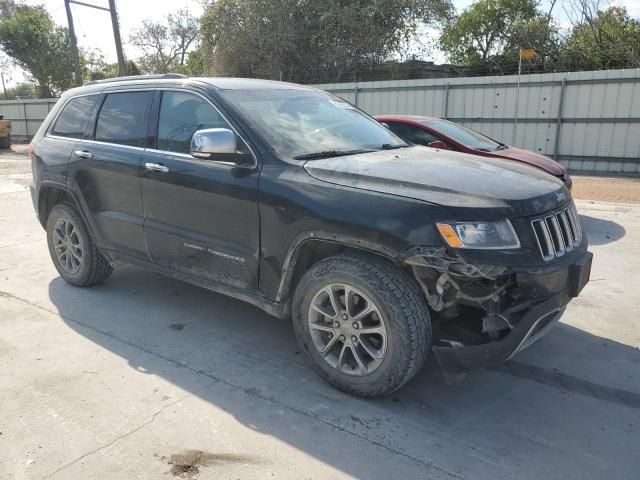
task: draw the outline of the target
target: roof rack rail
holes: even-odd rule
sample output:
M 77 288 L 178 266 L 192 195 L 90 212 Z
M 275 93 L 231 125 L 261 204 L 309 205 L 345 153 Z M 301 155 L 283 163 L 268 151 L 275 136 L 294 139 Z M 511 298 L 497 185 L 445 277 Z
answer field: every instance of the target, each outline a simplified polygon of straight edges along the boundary
M 133 81 L 137 80 L 160 79 L 170 79 L 189 78 L 185 75 L 173 73 L 167 74 L 156 74 L 140 75 L 117 77 L 100 80 L 93 80 L 86 83 L 83 85 L 91 85 L 121 81 Z

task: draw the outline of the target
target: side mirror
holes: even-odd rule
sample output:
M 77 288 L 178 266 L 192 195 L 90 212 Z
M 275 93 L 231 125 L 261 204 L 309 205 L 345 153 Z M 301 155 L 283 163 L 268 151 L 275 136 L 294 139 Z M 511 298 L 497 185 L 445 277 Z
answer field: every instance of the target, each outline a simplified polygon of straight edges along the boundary
M 237 136 L 233 131 L 225 128 L 211 128 L 196 131 L 192 137 L 190 153 L 195 158 L 206 160 L 211 160 L 234 163 L 239 167 L 254 167 L 254 162 L 251 154 L 238 151 Z
M 450 149 L 449 145 L 444 142 L 440 140 L 435 140 L 437 141 L 430 142 L 427 146 L 431 148 L 446 150 L 450 150 Z

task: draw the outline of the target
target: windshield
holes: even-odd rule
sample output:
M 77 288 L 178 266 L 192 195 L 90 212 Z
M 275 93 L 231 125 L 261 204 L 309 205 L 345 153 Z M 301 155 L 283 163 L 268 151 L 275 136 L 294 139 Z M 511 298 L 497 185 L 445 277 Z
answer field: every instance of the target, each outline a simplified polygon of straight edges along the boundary
M 329 156 L 350 154 L 377 149 L 402 147 L 407 145 L 400 138 L 348 103 L 330 94 L 319 91 L 292 89 L 249 89 L 245 90 L 224 90 L 219 92 L 222 97 L 241 114 L 278 153 L 289 158 L 320 158 Z
M 477 132 L 465 127 L 445 120 L 438 119 L 434 119 L 424 122 L 427 126 L 437 131 L 470 148 L 482 151 L 494 151 L 499 150 L 505 146 Z

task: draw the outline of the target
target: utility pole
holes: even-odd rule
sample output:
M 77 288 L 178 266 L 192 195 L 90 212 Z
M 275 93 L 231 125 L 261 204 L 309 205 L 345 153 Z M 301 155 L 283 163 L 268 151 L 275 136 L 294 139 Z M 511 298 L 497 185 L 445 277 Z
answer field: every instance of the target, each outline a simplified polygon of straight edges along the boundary
M 119 68 L 119 72 L 120 76 L 126 76 L 126 71 L 124 57 L 120 33 L 119 26 L 118 18 L 116 9 L 115 0 L 109 0 L 109 6 L 111 17 L 113 30 Z
M 109 8 L 94 5 L 78 0 L 65 0 L 65 1 L 69 23 L 69 27 L 73 40 L 76 36 L 72 33 L 73 23 L 68 3 L 71 3 L 87 7 L 110 12 L 114 37 L 118 62 L 119 71 L 119 75 L 122 76 L 126 75 L 126 71 L 123 51 L 115 2 L 115 0 L 109 0 Z
M 6 89 L 4 76 L 4 72 L 0 72 L 0 76 L 2 81 L 2 84 L 4 95 L 5 100 L 9 99 L 8 98 Z
M 69 0 L 65 0 L 65 6 L 68 24 L 69 33 L 70 33 L 75 76 L 75 81 L 76 85 L 82 85 L 82 77 L 80 68 L 79 55 L 72 13 Z

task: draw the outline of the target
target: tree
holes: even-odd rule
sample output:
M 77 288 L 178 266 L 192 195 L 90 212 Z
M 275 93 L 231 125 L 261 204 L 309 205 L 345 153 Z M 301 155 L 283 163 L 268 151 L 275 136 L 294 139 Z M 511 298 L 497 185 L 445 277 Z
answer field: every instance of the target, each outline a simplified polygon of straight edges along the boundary
M 212 73 L 221 74 L 263 77 L 303 82 L 329 80 L 339 80 L 343 75 L 351 79 L 358 74 L 358 69 L 383 62 L 401 51 L 407 39 L 413 37 L 420 24 L 432 24 L 446 16 L 451 10 L 450 0 L 355 0 L 347 2 L 340 0 L 220 0 L 207 6 L 202 19 L 202 46 L 205 62 Z
M 120 77 L 119 66 L 117 63 L 107 63 L 104 59 L 104 57 L 101 52 L 94 52 L 84 53 L 85 62 L 83 62 L 83 77 L 88 80 L 100 80 L 109 78 Z M 140 75 L 141 73 L 137 65 L 131 60 L 125 60 L 125 75 L 129 76 Z
M 32 98 L 36 96 L 36 86 L 32 83 L 26 82 L 22 82 L 6 89 L 6 99 L 14 99 L 17 97 L 24 99 Z M 5 98 L 3 91 L 1 98 Z
M 49 97 L 66 89 L 73 85 L 73 69 L 71 43 L 67 29 L 57 26 L 43 7 L 39 6 L 35 7 L 4 1 L 0 5 L 0 45 L 6 54 L 11 57 L 18 66 L 29 72 L 38 84 L 38 97 Z
M 142 25 L 130 38 L 130 42 L 141 49 L 144 54 L 138 61 L 143 71 L 147 73 L 169 73 L 179 65 L 184 65 L 189 51 L 194 45 L 199 35 L 199 21 L 185 9 L 169 15 L 166 24 L 145 20 Z
M 563 46 L 563 62 L 569 69 L 602 69 L 640 67 L 640 20 L 632 19 L 625 8 L 614 6 L 601 10 L 598 0 L 577 0 L 574 4 L 572 21 L 573 27 Z
M 198 19 L 192 15 L 187 9 L 182 9 L 173 14 L 168 14 L 169 33 L 175 45 L 175 50 L 179 59 L 179 65 L 185 65 L 186 56 L 193 44 L 197 41 L 200 31 L 200 27 Z
M 537 29 L 540 33 L 539 27 L 549 20 L 542 19 L 538 9 L 538 0 L 478 0 L 460 14 L 450 19 L 444 26 L 440 40 L 441 47 L 446 52 L 453 63 L 460 65 L 469 66 L 486 61 L 492 57 L 501 55 L 508 46 L 514 46 L 516 37 L 527 31 Z

